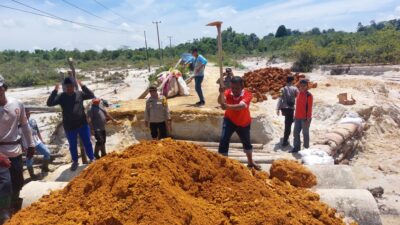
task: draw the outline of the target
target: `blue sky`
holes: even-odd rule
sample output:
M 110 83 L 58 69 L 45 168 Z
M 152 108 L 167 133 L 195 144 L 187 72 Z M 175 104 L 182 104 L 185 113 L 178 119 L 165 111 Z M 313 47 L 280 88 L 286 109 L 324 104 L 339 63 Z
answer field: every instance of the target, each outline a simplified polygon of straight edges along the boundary
M 169 44 L 168 36 L 173 36 L 173 45 L 206 36 L 215 36 L 216 32 L 214 28 L 203 26 L 209 22 L 222 19 L 224 28 L 230 26 L 238 32 L 255 33 L 261 37 L 275 31 L 279 25 L 284 24 L 289 28 L 304 31 L 316 27 L 323 29 L 334 28 L 338 30 L 355 31 L 358 21 L 368 25 L 371 20 L 381 21 L 400 17 L 400 0 L 271 0 L 221 0 L 217 1 L 205 0 L 167 0 L 96 0 L 112 9 L 112 11 L 103 8 L 93 0 L 66 0 L 94 14 L 102 19 L 95 17 L 70 6 L 62 0 L 16 0 L 18 1 L 69 20 L 76 21 L 101 27 L 115 33 L 107 33 L 88 29 L 78 25 L 47 18 L 22 13 L 0 7 L 0 49 L 32 50 L 36 48 L 50 49 L 54 47 L 69 49 L 91 49 L 100 50 L 104 48 L 115 49 L 124 45 L 134 48 L 144 46 L 143 30 L 146 30 L 150 47 L 157 47 L 156 29 L 151 21 L 163 21 L 160 25 L 160 38 L 164 45 Z M 1 0 L 0 4 L 25 10 L 33 11 L 11 0 Z M 115 12 L 123 17 L 117 16 Z

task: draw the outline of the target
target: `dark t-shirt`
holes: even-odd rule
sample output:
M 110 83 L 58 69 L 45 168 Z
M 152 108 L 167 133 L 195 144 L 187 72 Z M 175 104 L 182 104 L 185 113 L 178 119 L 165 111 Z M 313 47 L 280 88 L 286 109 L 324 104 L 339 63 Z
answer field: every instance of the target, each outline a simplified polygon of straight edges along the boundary
M 88 112 L 88 116 L 89 116 L 92 122 L 93 127 L 94 131 L 104 131 L 105 129 L 105 125 L 107 121 L 106 115 L 104 109 L 101 108 L 101 107 L 93 105 L 89 110 Z
M 54 90 L 51 94 L 47 101 L 47 105 L 50 106 L 60 105 L 62 109 L 63 119 L 63 126 L 66 131 L 71 131 L 77 129 L 81 127 L 85 124 L 87 124 L 86 116 L 83 104 L 83 101 L 94 98 L 93 92 L 89 90 L 86 86 L 82 86 L 82 91 L 76 91 L 74 94 L 70 95 L 64 92 L 59 94 Z

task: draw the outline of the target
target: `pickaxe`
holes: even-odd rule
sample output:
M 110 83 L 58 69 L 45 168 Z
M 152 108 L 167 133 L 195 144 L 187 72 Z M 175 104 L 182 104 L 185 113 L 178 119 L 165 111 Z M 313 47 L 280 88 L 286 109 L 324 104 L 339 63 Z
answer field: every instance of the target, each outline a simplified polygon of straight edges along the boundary
M 220 80 L 219 78 L 220 85 L 220 89 L 223 89 L 224 87 L 223 71 L 222 56 L 222 45 L 221 28 L 222 22 L 220 21 L 217 21 L 207 24 L 207 26 L 216 26 L 218 34 L 217 40 L 218 46 L 218 57 L 220 73 Z M 225 103 L 225 99 L 221 93 L 220 93 L 218 98 L 218 102 L 221 104 L 223 104 Z

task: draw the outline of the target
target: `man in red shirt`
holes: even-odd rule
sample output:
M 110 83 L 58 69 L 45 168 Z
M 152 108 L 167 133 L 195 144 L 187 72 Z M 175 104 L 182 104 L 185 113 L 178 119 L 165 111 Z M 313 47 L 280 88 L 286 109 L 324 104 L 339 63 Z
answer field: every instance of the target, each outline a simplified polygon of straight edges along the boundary
M 223 155 L 228 156 L 230 138 L 235 131 L 237 133 L 243 145 L 244 153 L 245 151 L 248 161 L 248 168 L 254 168 L 258 170 L 261 169 L 259 165 L 255 164 L 252 157 L 252 147 L 250 139 L 250 135 L 251 119 L 249 107 L 252 99 L 252 93 L 249 91 L 244 89 L 244 83 L 241 77 L 234 76 L 231 81 L 231 88 L 225 91 L 223 88 L 220 88 L 220 93 L 218 98 L 218 102 L 223 110 L 225 110 L 225 115 L 223 121 L 223 125 L 220 143 L 218 152 Z
M 289 152 L 295 153 L 300 151 L 301 147 L 300 132 L 303 131 L 304 145 L 303 143 L 304 148 L 309 148 L 309 128 L 311 123 L 312 117 L 312 112 L 313 98 L 312 94 L 308 90 L 308 80 L 304 79 L 300 81 L 299 91 L 300 91 L 296 99 L 295 119 L 294 134 L 294 148 Z

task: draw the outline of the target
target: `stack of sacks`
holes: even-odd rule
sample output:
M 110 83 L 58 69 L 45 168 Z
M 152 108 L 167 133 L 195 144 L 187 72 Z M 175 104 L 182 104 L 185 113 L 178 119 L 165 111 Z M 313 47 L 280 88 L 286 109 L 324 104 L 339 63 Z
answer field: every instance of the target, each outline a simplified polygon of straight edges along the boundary
M 179 70 L 169 70 L 171 71 L 164 72 L 159 75 L 159 82 L 161 83 L 160 87 L 162 95 L 163 95 L 169 98 L 169 97 L 173 97 L 179 95 L 184 96 L 188 96 L 189 94 L 189 89 L 183 79 L 182 74 Z
M 332 156 L 336 156 L 340 154 L 348 154 L 342 151 L 348 151 L 349 149 L 344 147 L 349 143 L 352 138 L 362 132 L 364 126 L 364 122 L 362 118 L 360 118 L 358 114 L 354 112 L 348 112 L 343 119 L 341 119 L 334 129 L 326 133 L 324 137 L 309 149 L 306 149 L 300 152 L 300 154 L 304 163 L 309 165 L 320 164 L 333 164 L 333 160 Z

